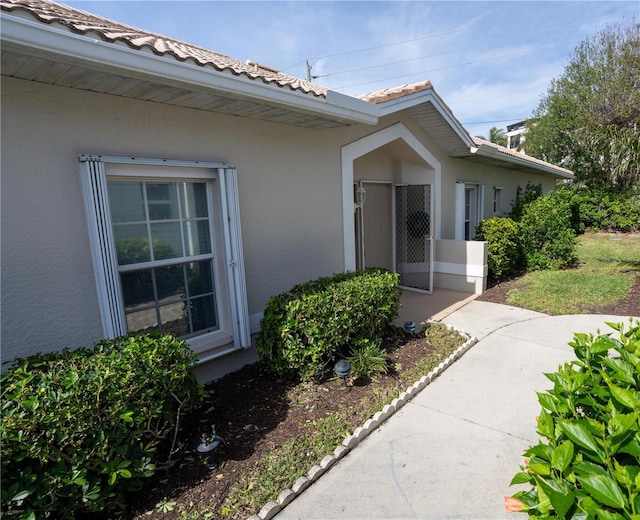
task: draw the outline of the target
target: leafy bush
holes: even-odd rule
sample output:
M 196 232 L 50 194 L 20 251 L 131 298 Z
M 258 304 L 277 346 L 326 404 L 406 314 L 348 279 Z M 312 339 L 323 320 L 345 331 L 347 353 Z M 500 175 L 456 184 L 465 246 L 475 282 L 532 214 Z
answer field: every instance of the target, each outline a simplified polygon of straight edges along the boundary
M 528 205 L 538 198 L 542 196 L 543 192 L 542 188 L 542 184 L 535 185 L 528 182 L 524 190 L 519 185 L 517 188 L 516 197 L 512 203 L 512 208 L 509 217 L 517 222 L 521 219 L 525 209 Z
M 608 230 L 626 232 L 636 232 L 640 230 L 640 189 L 621 191 L 615 191 L 604 189 L 588 189 L 584 187 L 567 187 L 557 191 L 575 207 L 579 222 L 577 232 L 583 232 L 587 229 L 592 230 Z
M 577 242 L 575 234 L 571 226 L 572 216 L 570 204 L 555 193 L 555 191 L 535 200 L 526 206 L 519 224 L 526 262 L 527 270 L 560 269 L 574 265 L 577 260 Z
M 28 519 L 52 516 L 72 518 L 77 511 L 98 511 L 122 504 L 126 492 L 140 488 L 144 477 L 152 476 L 158 463 L 169 460 L 181 418 L 202 397 L 202 391 L 192 372 L 195 356 L 184 341 L 169 336 L 142 335 L 101 341 L 94 348 L 35 355 L 20 359 L 2 376 L 2 423 L 0 427 L 0 451 L 2 458 L 2 510 L 6 517 Z
M 397 274 L 381 269 L 371 269 L 328 276 L 293 287 L 290 291 L 271 298 L 267 303 L 257 339 L 257 351 L 269 368 L 279 375 L 297 377 L 302 380 L 321 379 L 330 373 L 333 362 L 340 356 L 345 356 L 356 339 L 375 339 L 394 318 L 398 312 L 400 293 Z
M 495 217 L 482 221 L 477 228 L 475 240 L 487 241 L 488 265 L 489 274 L 498 277 L 511 274 L 520 270 L 524 267 L 524 260 L 521 242 L 520 241 L 520 231 L 517 223 L 507 217 Z
M 522 472 L 515 474 L 511 484 L 531 484 L 532 490 L 520 491 L 504 500 L 508 511 L 527 511 L 530 518 L 603 519 L 637 519 L 640 512 L 640 322 L 632 322 L 626 331 L 624 324 L 608 324 L 621 334 L 619 340 L 607 335 L 575 334 L 572 345 L 578 360 L 562 365 L 557 372 L 546 375 L 554 385 L 552 390 L 537 395 L 543 410 L 538 419 L 538 432 L 545 440 L 527 450 L 525 454 L 528 458 Z

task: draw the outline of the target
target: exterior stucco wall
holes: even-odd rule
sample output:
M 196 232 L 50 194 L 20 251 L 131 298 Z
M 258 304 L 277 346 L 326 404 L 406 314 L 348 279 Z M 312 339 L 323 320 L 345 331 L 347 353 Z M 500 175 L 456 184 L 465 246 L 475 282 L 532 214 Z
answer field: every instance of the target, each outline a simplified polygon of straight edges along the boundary
M 103 337 L 77 159 L 79 153 L 222 162 L 227 162 L 237 167 L 249 310 L 255 327 L 268 298 L 304 281 L 344 270 L 347 228 L 343 224 L 343 212 L 348 205 L 343 198 L 343 147 L 400 123 L 409 130 L 415 149 L 402 140 L 384 141 L 353 162 L 354 179 L 362 178 L 391 180 L 408 175 L 434 183 L 436 191 L 436 238 L 453 239 L 455 234 L 455 181 L 476 181 L 485 185 L 484 217 L 492 216 L 492 186 L 503 186 L 503 211 L 508 211 L 518 185 L 542 182 L 545 192 L 554 187 L 554 180 L 448 157 L 445 151 L 406 113 L 384 117 L 377 126 L 363 125 L 320 131 L 68 89 L 3 77 L 2 82 L 1 318 L 2 360 L 67 347 L 87 346 Z M 346 223 L 353 228 L 353 217 L 349 210 Z
M 441 163 L 441 230 L 440 239 L 455 239 L 455 195 L 456 181 L 467 181 L 476 182 L 485 186 L 484 209 L 484 218 L 489 218 L 493 216 L 493 190 L 494 186 L 502 187 L 501 202 L 502 215 L 511 211 L 511 202 L 515 199 L 518 186 L 524 189 L 529 181 L 533 185 L 542 184 L 543 194 L 555 189 L 556 183 L 554 178 L 541 174 L 526 173 L 503 167 L 494 166 L 479 162 L 449 157 L 436 141 L 417 124 L 410 116 L 402 114 L 400 120 L 429 150 Z M 386 125 L 384 121 L 380 125 Z
M 2 360 L 37 352 L 85 346 L 103 337 L 99 312 L 77 158 L 78 153 L 228 162 L 238 168 L 239 195 L 250 315 L 259 315 L 269 297 L 290 288 L 292 284 L 343 270 L 342 210 L 339 145 L 330 140 L 336 137 L 323 132 L 51 86 L 2 77 Z

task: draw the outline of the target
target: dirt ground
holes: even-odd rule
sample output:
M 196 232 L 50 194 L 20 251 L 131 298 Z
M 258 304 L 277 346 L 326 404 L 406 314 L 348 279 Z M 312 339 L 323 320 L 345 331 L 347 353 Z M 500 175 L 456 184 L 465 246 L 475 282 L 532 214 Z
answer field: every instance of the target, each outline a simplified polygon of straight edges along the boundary
M 185 423 L 180 441 L 183 447 L 174 458 L 178 461 L 170 470 L 157 472 L 139 493 L 132 497 L 129 511 L 120 518 L 140 520 L 179 519 L 182 511 L 191 509 L 190 505 L 206 504 L 207 510 L 216 512 L 201 518 L 214 519 L 227 519 L 219 511 L 230 489 L 257 461 L 289 440 L 307 434 L 310 421 L 318 420 L 334 412 L 346 410 L 355 418 L 364 406 L 365 399 L 383 385 L 394 384 L 399 393 L 415 382 L 405 375 L 406 369 L 437 350 L 421 335 L 409 335 L 400 329 L 391 328 L 382 342 L 390 356 L 390 372 L 364 384 L 356 382 L 345 391 L 341 380 L 335 378 L 320 384 L 297 384 L 277 378 L 259 363 L 247 366 L 206 386 L 206 402 L 190 421 Z M 211 459 L 218 466 L 210 471 L 202 458 L 194 449 L 201 433 L 209 433 L 212 423 L 222 440 Z M 157 505 L 163 501 L 170 504 L 172 511 L 161 511 Z M 237 518 L 246 518 L 258 512 L 254 510 L 244 510 Z M 447 352 L 438 352 L 443 361 L 454 348 L 450 347 Z M 354 419 L 352 430 L 362 424 Z M 459 344 L 464 341 L 454 332 Z M 309 467 L 319 461 L 309 461 Z
M 203 518 L 218 519 L 229 518 L 220 514 L 220 508 L 230 489 L 255 462 L 288 440 L 304 434 L 304 424 L 336 411 L 346 409 L 357 411 L 365 397 L 375 391 L 376 386 L 393 379 L 400 392 L 415 381 L 403 379 L 403 368 L 412 366 L 434 348 L 425 339 L 409 336 L 395 328 L 386 338 L 385 343 L 391 353 L 393 366 L 399 368 L 396 372 L 361 386 L 354 385 L 349 391 L 344 391 L 338 379 L 315 385 L 298 385 L 278 379 L 264 369 L 259 363 L 245 367 L 207 386 L 207 400 L 195 418 L 185 425 L 181 439 L 182 449 L 176 458 L 180 461 L 168 471 L 158 472 L 131 501 L 131 509 L 123 518 L 139 520 L 179 519 L 182 511 L 190 509 L 194 504 L 206 504 L 208 510 L 214 513 Z M 630 294 L 620 302 L 609 306 L 584 309 L 585 313 L 624 315 L 640 315 L 640 275 Z M 216 469 L 210 471 L 194 449 L 200 433 L 209 432 L 213 423 L 222 440 L 215 452 Z M 493 283 L 478 300 L 506 304 L 507 293 L 517 281 L 518 277 Z M 258 512 L 246 509 L 238 518 L 245 518 Z M 163 501 L 168 505 L 163 513 L 157 505 Z

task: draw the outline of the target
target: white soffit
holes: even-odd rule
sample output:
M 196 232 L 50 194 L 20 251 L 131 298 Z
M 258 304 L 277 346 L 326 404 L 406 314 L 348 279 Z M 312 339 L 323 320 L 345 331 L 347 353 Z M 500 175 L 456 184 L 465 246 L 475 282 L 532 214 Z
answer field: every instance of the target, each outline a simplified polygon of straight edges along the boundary
M 122 44 L 111 43 L 84 35 L 80 35 L 12 15 L 7 15 L 3 11 L 0 15 L 1 23 L 3 60 L 6 54 L 13 51 L 19 54 L 85 68 L 150 82 L 160 87 L 168 86 L 180 89 L 252 102 L 262 106 L 269 106 L 347 125 L 360 123 L 374 124 L 378 122 L 379 108 L 371 103 L 330 91 L 325 98 L 243 77 L 163 56 L 157 56 L 149 52 L 132 49 Z M 260 118 L 269 119 L 268 114 L 263 114 Z M 291 118 L 291 124 L 295 124 L 295 118 Z M 2 74 L 6 74 L 5 66 Z

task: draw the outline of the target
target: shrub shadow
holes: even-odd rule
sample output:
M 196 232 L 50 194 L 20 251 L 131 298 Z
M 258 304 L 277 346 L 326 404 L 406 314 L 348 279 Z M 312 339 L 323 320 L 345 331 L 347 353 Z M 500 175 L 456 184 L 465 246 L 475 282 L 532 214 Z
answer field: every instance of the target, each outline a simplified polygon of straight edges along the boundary
M 263 363 L 259 362 L 242 368 L 206 385 L 204 402 L 183 423 L 178 441 L 180 448 L 173 457 L 174 463 L 172 467 L 159 469 L 145 484 L 141 490 L 130 497 L 128 503 L 135 506 L 136 511 L 128 511 L 124 518 L 132 518 L 137 514 L 154 509 L 159 502 L 168 501 L 179 496 L 184 490 L 196 487 L 205 480 L 216 478 L 216 469 L 224 466 L 228 462 L 232 462 L 234 467 L 243 462 L 250 466 L 249 460 L 265 437 L 285 419 L 290 406 L 287 397 L 287 392 L 296 383 L 279 378 L 266 370 Z M 206 456 L 195 450 L 203 433 L 211 433 L 213 425 L 222 442 Z M 214 463 L 217 468 L 209 469 L 209 463 Z

